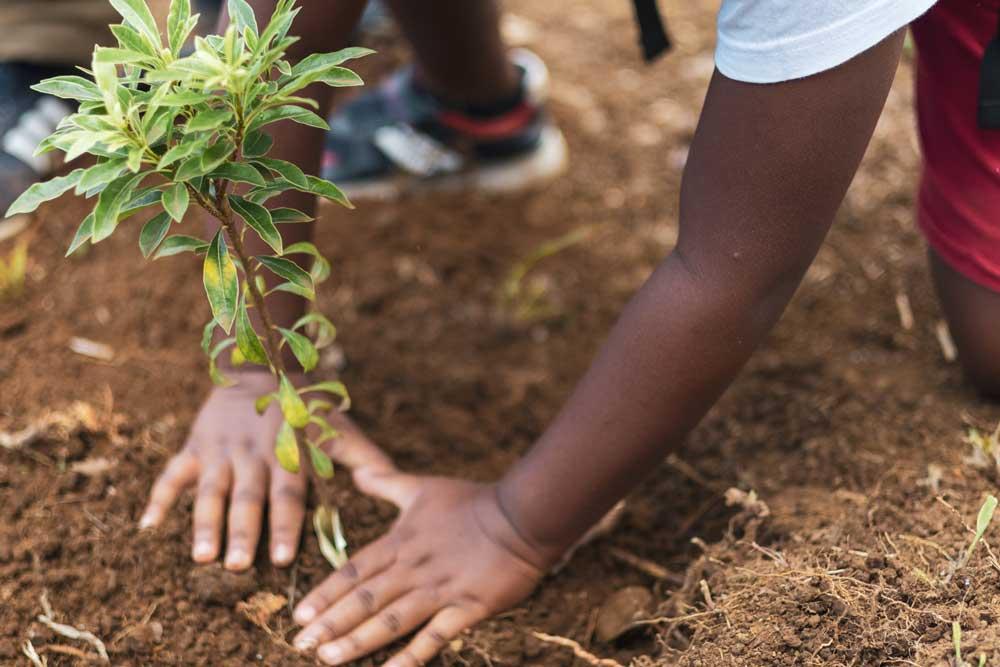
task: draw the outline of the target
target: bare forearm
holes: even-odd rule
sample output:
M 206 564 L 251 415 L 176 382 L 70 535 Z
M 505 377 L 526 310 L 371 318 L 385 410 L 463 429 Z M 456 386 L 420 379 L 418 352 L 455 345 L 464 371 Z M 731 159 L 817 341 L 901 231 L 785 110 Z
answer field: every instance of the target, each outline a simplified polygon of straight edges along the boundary
M 555 421 L 526 458 L 510 471 L 499 487 L 501 504 L 529 539 L 554 552 L 573 542 L 692 429 L 726 388 L 779 317 L 819 247 L 868 142 L 885 99 L 898 58 L 901 35 L 897 35 L 845 65 L 809 79 L 768 86 L 743 84 L 715 75 L 691 151 L 682 189 L 680 244 L 626 308 L 596 359 Z

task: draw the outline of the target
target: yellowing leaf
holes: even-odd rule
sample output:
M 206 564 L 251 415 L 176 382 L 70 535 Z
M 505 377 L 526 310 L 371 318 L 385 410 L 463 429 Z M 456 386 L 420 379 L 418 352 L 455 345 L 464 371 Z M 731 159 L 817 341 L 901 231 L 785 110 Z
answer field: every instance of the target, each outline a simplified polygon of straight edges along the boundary
M 285 420 L 280 428 L 277 435 L 275 453 L 277 459 L 282 468 L 291 473 L 298 473 L 300 469 L 300 459 L 298 445 L 294 428 Z
M 236 266 L 229 254 L 221 228 L 209 246 L 205 259 L 203 270 L 203 283 L 214 318 L 227 334 L 231 331 L 236 315 L 239 292 L 239 284 Z
M 245 299 L 242 299 L 239 306 L 239 311 L 236 323 L 236 337 L 239 350 L 247 361 L 261 365 L 268 365 L 269 361 L 266 351 L 252 324 L 248 314 Z
M 293 385 L 286 375 L 281 374 L 280 379 L 279 392 L 278 392 L 281 409 L 286 421 L 291 424 L 294 428 L 304 428 L 309 422 L 309 413 L 306 405 Z

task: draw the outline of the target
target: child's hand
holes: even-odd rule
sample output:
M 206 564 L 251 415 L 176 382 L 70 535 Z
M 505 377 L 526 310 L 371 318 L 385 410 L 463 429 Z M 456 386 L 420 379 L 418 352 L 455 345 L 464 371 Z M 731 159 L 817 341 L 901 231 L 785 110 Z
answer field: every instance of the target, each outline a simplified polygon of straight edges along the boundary
M 416 477 L 392 470 L 380 471 L 370 469 L 356 472 L 354 479 L 361 490 L 396 503 L 402 514 L 387 535 L 358 552 L 345 567 L 330 576 L 298 605 L 293 618 L 306 627 L 294 640 L 300 650 L 318 649 L 320 659 L 333 666 L 354 661 L 424 626 L 407 647 L 386 663 L 386 667 L 416 667 L 427 663 L 465 629 L 508 608 L 528 596 L 551 563 L 520 537 L 498 505 L 494 486 L 449 479 Z
M 194 517 L 193 559 L 203 564 L 219 557 L 223 526 L 227 527 L 225 566 L 233 570 L 246 569 L 252 564 L 262 530 L 264 506 L 269 504 L 270 550 L 272 562 L 280 566 L 290 565 L 296 555 L 305 511 L 306 482 L 303 476 L 289 473 L 281 468 L 274 455 L 275 438 L 282 421 L 280 409 L 274 403 L 263 416 L 257 414 L 254 405 L 257 398 L 275 389 L 275 380 L 269 375 L 260 371 L 229 374 L 240 382 L 234 387 L 214 388 L 202 407 L 183 449 L 170 462 L 153 487 L 149 504 L 140 522 L 143 528 L 160 524 L 180 493 L 189 486 L 197 484 Z M 330 422 L 344 434 L 329 446 L 340 451 L 330 452 L 341 459 L 347 458 L 353 469 L 363 469 L 367 466 L 389 466 L 388 458 L 343 416 L 341 422 Z

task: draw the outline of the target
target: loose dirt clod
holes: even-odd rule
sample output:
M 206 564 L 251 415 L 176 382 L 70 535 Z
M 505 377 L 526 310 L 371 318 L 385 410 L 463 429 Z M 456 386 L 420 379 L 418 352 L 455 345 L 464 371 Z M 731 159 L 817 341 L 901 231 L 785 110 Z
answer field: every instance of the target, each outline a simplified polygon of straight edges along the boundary
M 233 607 L 257 589 L 256 579 L 257 575 L 255 568 L 244 572 L 233 572 L 226 570 L 218 563 L 209 565 L 197 567 L 190 572 L 189 579 L 189 589 L 203 603 Z

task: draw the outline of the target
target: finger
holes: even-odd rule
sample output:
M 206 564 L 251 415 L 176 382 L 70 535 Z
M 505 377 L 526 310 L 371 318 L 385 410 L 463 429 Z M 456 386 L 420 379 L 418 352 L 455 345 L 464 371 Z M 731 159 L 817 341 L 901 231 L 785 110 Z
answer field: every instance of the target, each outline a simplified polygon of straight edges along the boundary
M 225 568 L 232 570 L 244 570 L 252 564 L 260 536 L 263 518 L 264 503 L 268 487 L 268 469 L 263 461 L 251 460 L 237 463 L 234 473 L 234 481 L 228 513 L 227 526 L 228 531 L 226 549 Z
M 192 556 L 195 561 L 201 563 L 211 562 L 218 557 L 219 545 L 226 500 L 231 483 L 231 471 L 228 464 L 213 466 L 204 470 L 199 480 L 194 510 L 194 539 Z
M 195 482 L 198 472 L 198 461 L 192 456 L 182 453 L 173 457 L 155 483 L 152 489 L 149 502 L 140 521 L 140 528 L 144 529 L 155 526 L 160 524 L 183 490 Z
M 413 475 L 392 471 L 384 471 L 369 469 L 363 469 L 355 472 L 354 481 L 359 490 L 369 495 L 378 497 L 393 503 L 403 510 L 407 509 L 414 501 L 418 495 L 421 484 L 420 478 Z
M 319 658 L 328 664 L 337 665 L 358 659 L 413 631 L 436 611 L 434 599 L 424 594 L 412 593 L 397 601 L 370 618 L 347 635 L 332 642 L 324 644 L 317 651 Z M 409 667 L 416 667 L 422 663 L 412 663 Z
M 480 611 L 462 607 L 452 606 L 439 611 L 427 626 L 422 629 L 404 649 L 392 657 L 383 667 L 420 667 L 428 663 L 465 630 L 475 625 L 485 618 L 486 614 Z
M 412 584 L 399 574 L 399 569 L 387 571 L 367 581 L 362 582 L 328 608 L 296 637 L 294 645 L 301 650 L 309 650 L 324 642 L 340 638 L 370 619 L 407 592 Z
M 291 564 L 297 551 L 305 513 L 306 491 L 306 482 L 304 476 L 290 473 L 276 465 L 271 471 L 269 519 L 270 523 L 270 547 L 272 563 L 283 567 Z
M 367 437 L 349 420 L 335 422 L 334 427 L 339 431 L 340 436 L 329 441 L 325 446 L 327 453 L 337 462 L 354 471 L 369 469 L 384 471 L 396 470 L 390 457 Z
M 357 586 L 388 568 L 394 560 L 393 552 L 386 542 L 378 541 L 362 550 L 340 569 L 332 574 L 318 587 L 308 594 L 296 608 L 294 614 L 295 621 L 301 625 L 305 625 L 313 621 L 322 612 L 335 603 Z

